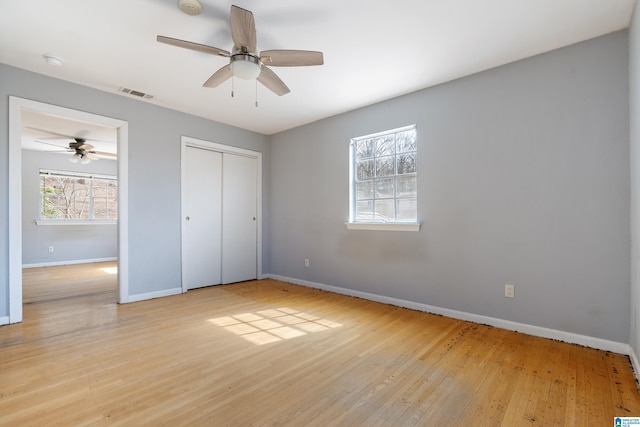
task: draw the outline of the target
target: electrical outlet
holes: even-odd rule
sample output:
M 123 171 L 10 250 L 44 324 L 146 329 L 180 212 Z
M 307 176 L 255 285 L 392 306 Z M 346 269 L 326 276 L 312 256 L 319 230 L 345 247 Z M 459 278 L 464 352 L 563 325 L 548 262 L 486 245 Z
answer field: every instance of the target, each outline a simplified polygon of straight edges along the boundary
M 310 262 L 309 259 L 305 259 L 304 262 L 305 267 L 309 267 L 310 266 Z
M 510 298 L 514 298 L 515 296 L 515 285 L 509 284 L 505 284 L 505 297 Z
M 55 252 L 54 251 L 54 246 L 49 246 L 48 248 L 48 252 L 51 253 Z

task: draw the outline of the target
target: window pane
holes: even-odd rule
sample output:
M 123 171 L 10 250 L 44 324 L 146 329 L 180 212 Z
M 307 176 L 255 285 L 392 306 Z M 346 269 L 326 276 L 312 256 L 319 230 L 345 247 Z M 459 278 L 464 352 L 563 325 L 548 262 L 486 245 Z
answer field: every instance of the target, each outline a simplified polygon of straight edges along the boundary
M 117 220 L 117 207 L 109 207 L 108 211 L 107 212 L 107 219 L 112 220 Z
M 60 212 L 57 208 L 57 198 L 58 200 L 57 189 L 53 186 L 56 184 L 52 180 L 47 177 L 41 176 L 41 217 L 47 219 L 56 219 L 60 216 Z
M 373 212 L 373 201 L 358 201 L 356 204 L 356 221 L 370 221 L 374 219 Z
M 47 219 L 58 219 L 62 217 L 62 212 L 58 208 L 58 198 L 56 194 L 52 196 L 44 196 L 42 200 L 42 218 Z
M 80 179 L 74 180 L 73 178 L 69 178 L 70 185 L 72 189 L 71 193 L 68 196 L 69 202 L 68 219 L 89 219 L 90 215 L 90 201 L 89 197 L 90 193 L 90 180 Z
M 89 198 L 75 198 L 74 203 L 71 204 L 68 213 L 70 219 L 89 219 Z
M 416 133 L 415 129 L 412 129 L 396 134 L 396 149 L 398 153 L 401 153 L 411 151 L 416 151 Z
M 376 159 L 376 177 L 394 175 L 394 156 L 389 156 Z
M 108 197 L 115 200 L 117 196 L 117 183 L 118 182 L 109 180 L 108 182 L 107 195 Z
M 373 199 L 373 195 L 374 181 L 364 181 L 356 184 L 356 200 L 369 199 Z
M 401 177 L 396 177 L 396 197 L 416 197 L 417 193 L 417 187 L 416 183 L 417 181 L 415 176 L 405 176 Z
M 375 181 L 375 190 L 376 188 L 375 195 L 376 199 L 383 198 L 393 198 L 395 193 L 394 188 L 394 178 L 388 178 L 384 179 L 379 179 Z
M 386 135 L 380 137 L 376 139 L 375 144 L 375 156 L 383 156 L 396 154 L 395 153 L 394 134 Z
M 374 174 L 374 160 L 363 160 L 357 162 L 356 166 L 357 172 L 357 180 L 364 180 L 373 178 Z
M 411 199 L 397 199 L 397 203 L 396 218 L 397 221 L 402 221 L 406 222 L 411 221 L 416 221 L 417 217 L 417 203 L 415 198 Z
M 54 202 L 55 206 L 58 211 L 57 218 L 62 219 L 71 219 L 72 218 L 73 205 L 75 201 L 73 195 L 74 187 L 74 183 L 71 179 L 62 177 L 52 177 L 48 177 L 48 180 L 54 189 L 55 197 L 55 201 L 52 197 L 52 202 Z
M 77 199 L 84 199 L 88 198 L 90 193 L 90 189 L 88 186 L 81 183 L 77 183 L 73 188 L 71 195 L 71 196 L 76 198 Z
M 373 157 L 374 153 L 374 142 L 370 138 L 366 140 L 358 141 L 355 144 L 355 158 L 358 159 L 369 158 Z
M 416 164 L 415 160 L 416 156 L 415 152 L 413 153 L 399 154 L 397 157 L 397 175 L 412 173 L 416 173 Z
M 394 212 L 394 199 L 388 199 L 384 200 L 375 200 L 375 220 L 378 221 L 386 221 L 384 222 L 394 221 L 395 217 Z
M 107 219 L 107 199 L 105 198 L 98 198 L 94 197 L 93 207 L 94 213 L 94 219 Z
M 94 178 L 86 176 L 64 176 L 49 172 L 40 175 L 41 185 L 41 219 L 67 220 L 71 221 L 76 220 L 108 219 L 117 220 L 117 180 Z

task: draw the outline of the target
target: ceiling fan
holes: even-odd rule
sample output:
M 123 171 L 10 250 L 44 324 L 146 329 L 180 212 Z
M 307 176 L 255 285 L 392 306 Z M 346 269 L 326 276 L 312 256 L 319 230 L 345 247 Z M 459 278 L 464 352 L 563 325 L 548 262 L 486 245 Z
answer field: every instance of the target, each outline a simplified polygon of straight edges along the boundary
M 99 156 L 112 157 L 117 157 L 117 154 L 94 150 L 94 146 L 87 144 L 85 139 L 75 137 L 73 141 L 68 143 L 68 149 L 57 144 L 52 143 L 36 139 L 35 141 L 41 143 L 61 148 L 73 153 L 73 155 L 68 159 L 75 164 L 79 161 L 83 164 L 90 163 L 91 160 L 100 160 Z
M 316 51 L 294 50 L 267 50 L 256 54 L 256 31 L 253 13 L 232 4 L 230 18 L 231 35 L 234 44 L 232 52 L 210 46 L 158 35 L 156 41 L 179 47 L 229 58 L 229 63 L 218 70 L 202 85 L 206 87 L 216 87 L 233 76 L 247 80 L 255 79 L 277 95 L 281 96 L 291 92 L 286 85 L 267 65 L 277 67 L 306 66 L 323 65 L 323 53 Z

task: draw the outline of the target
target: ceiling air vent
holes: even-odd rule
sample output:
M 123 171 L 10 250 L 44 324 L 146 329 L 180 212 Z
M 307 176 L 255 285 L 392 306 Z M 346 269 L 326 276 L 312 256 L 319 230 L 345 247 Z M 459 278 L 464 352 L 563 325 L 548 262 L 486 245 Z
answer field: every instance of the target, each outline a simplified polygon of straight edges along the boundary
M 147 94 L 142 92 L 127 88 L 122 87 L 117 91 L 145 99 L 152 99 L 154 95 Z

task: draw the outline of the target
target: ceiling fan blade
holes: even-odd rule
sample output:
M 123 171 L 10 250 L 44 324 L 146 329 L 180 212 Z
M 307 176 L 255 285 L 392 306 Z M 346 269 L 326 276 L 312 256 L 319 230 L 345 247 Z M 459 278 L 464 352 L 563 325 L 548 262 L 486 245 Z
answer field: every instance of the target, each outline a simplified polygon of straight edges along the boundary
M 80 150 L 84 150 L 88 151 L 93 149 L 95 147 L 89 144 L 83 144 L 76 147 L 69 147 L 71 148 L 75 148 Z
M 228 51 L 214 47 L 168 37 L 157 35 L 157 41 L 163 43 L 178 47 L 192 50 L 200 52 L 214 55 L 218 55 L 227 57 L 231 55 Z
M 112 157 L 116 158 L 117 156 L 117 154 L 113 153 L 98 151 L 91 151 L 92 154 L 108 157 Z
M 231 68 L 230 65 L 226 65 L 215 72 L 203 85 L 205 87 L 216 87 L 228 79 L 232 76 Z
M 323 65 L 323 53 L 318 51 L 290 50 L 268 50 L 260 52 L 260 60 L 265 64 L 271 66 L 306 66 Z
M 249 11 L 234 5 L 232 5 L 230 19 L 231 33 L 234 44 L 237 49 L 241 50 L 245 48 L 247 52 L 252 53 L 256 52 L 256 31 L 254 18 L 252 12 Z
M 276 94 L 280 96 L 284 95 L 290 92 L 290 90 L 282 80 L 271 70 L 267 66 L 263 66 L 260 74 L 257 78 L 258 81 Z
M 86 138 L 82 138 L 65 134 L 55 132 L 50 130 L 29 126 L 25 126 L 25 128 L 39 132 L 46 133 L 53 135 L 55 135 L 60 138 L 44 138 L 47 139 L 78 139 L 87 140 Z M 110 140 L 103 140 L 92 138 L 88 138 L 88 140 L 95 141 L 93 142 L 114 143 L 116 139 Z M 67 146 L 64 148 L 68 148 L 68 144 Z
M 91 160 L 99 160 L 100 158 L 96 155 L 90 152 L 88 152 L 84 154 L 84 157 L 86 157 Z
M 38 139 L 34 139 L 35 142 L 41 143 L 43 144 L 52 146 L 66 151 L 70 149 L 69 148 L 68 146 L 63 146 L 56 144 L 44 141 Z

